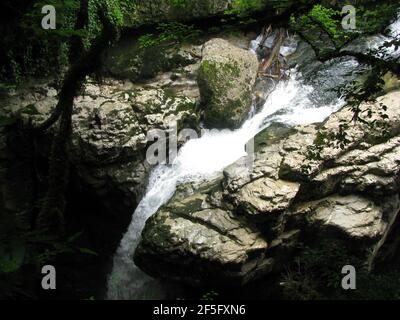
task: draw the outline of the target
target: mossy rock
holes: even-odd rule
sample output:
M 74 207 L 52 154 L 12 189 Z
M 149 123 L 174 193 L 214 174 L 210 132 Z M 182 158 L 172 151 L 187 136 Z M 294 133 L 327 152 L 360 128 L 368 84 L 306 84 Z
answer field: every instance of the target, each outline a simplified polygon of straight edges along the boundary
M 198 81 L 201 97 L 201 105 L 204 112 L 203 120 L 207 127 L 221 129 L 225 128 L 234 129 L 239 127 L 246 118 L 250 110 L 252 101 L 252 91 L 258 71 L 258 62 L 256 56 L 248 51 L 234 46 L 222 39 L 213 39 L 205 44 L 203 51 L 203 58 L 198 73 Z
M 274 123 L 256 135 L 254 139 L 254 144 L 255 152 L 260 151 L 263 147 L 277 143 L 288 137 L 290 135 L 296 133 L 296 129 L 288 125 L 281 123 Z
M 400 88 L 400 81 L 399 77 L 390 72 L 389 72 L 385 74 L 382 79 L 384 81 L 384 85 L 383 89 L 385 93 L 387 93 L 394 90 L 399 90 Z

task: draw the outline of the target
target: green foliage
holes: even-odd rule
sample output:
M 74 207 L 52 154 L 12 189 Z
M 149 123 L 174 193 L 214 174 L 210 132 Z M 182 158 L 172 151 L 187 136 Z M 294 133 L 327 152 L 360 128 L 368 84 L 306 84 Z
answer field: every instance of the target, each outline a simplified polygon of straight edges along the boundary
M 211 291 L 206 293 L 201 296 L 200 300 L 207 301 L 213 301 L 217 299 L 219 295 L 218 293 L 214 291 Z
M 123 10 L 127 10 L 132 1 L 128 0 L 88 0 L 88 25 L 81 29 L 76 29 L 75 25 L 80 6 L 81 0 L 36 0 L 32 5 L 22 4 L 15 6 L 19 16 L 5 25 L 0 27 L 0 32 L 5 35 L 0 41 L 0 58 L 4 61 L 0 70 L 0 82 L 17 84 L 30 77 L 45 77 L 55 73 L 61 77 L 68 64 L 70 37 L 77 37 L 82 38 L 86 48 L 90 47 L 92 41 L 101 31 L 102 25 L 98 16 L 99 9 L 105 13 L 108 19 L 118 28 L 122 27 L 124 17 Z M 41 10 L 44 5 L 51 5 L 55 7 L 57 15 L 57 28 L 53 30 L 44 30 L 41 26 L 41 21 L 43 17 Z
M 234 0 L 232 4 L 231 3 L 231 8 L 225 11 L 225 14 L 230 15 L 245 15 L 252 11 L 253 10 L 260 9 L 263 5 L 263 1 L 261 0 Z
M 297 265 L 287 269 L 282 275 L 281 288 L 283 299 L 301 301 L 314 300 L 318 300 L 323 299 L 321 295 L 318 291 L 318 289 L 314 280 L 310 275 L 304 273 L 301 264 L 297 261 Z
M 0 273 L 10 273 L 18 271 L 22 265 L 24 260 L 25 254 L 25 244 L 20 241 L 13 239 L 7 243 L 0 243 Z
M 382 33 L 391 20 L 395 18 L 399 9 L 399 5 L 398 1 L 387 1 L 383 2 L 379 1 L 379 3 L 374 3 L 370 5 L 363 3 L 357 4 L 357 29 L 364 33 L 371 34 Z
M 396 265 L 385 270 L 382 270 L 380 274 L 369 273 L 364 265 L 360 250 L 355 251 L 348 247 L 345 242 L 337 239 L 326 239 L 310 247 L 305 247 L 295 261 L 282 275 L 282 295 L 284 299 L 305 300 L 338 299 L 400 299 L 400 273 Z M 357 272 L 356 277 L 357 290 L 346 291 L 342 289 L 341 282 L 344 275 L 340 272 L 345 265 L 351 265 L 355 267 Z M 364 251 L 364 255 L 369 254 Z
M 327 8 L 321 5 L 315 5 L 310 12 L 308 16 L 311 21 L 315 21 L 317 23 L 333 37 L 338 37 L 338 30 L 339 20 L 335 19 L 340 15 L 340 12 L 330 8 Z
M 141 48 L 148 48 L 166 44 L 171 45 L 176 45 L 183 42 L 192 41 L 199 37 L 202 31 L 196 30 L 193 25 L 188 25 L 177 22 L 170 22 L 168 23 L 161 23 L 157 28 L 158 34 L 146 34 L 139 37 L 139 44 Z
M 396 17 L 399 6 L 398 2 L 392 1 L 387 1 L 387 3 L 370 1 L 361 2 L 356 4 L 357 32 L 350 30 L 344 30 L 341 25 L 342 18 L 341 9 L 344 3 L 339 3 L 335 5 L 321 4 L 314 5 L 310 11 L 304 14 L 292 14 L 290 21 L 290 26 L 292 30 L 301 34 L 307 38 L 307 41 L 314 43 L 318 47 L 318 41 L 322 41 L 322 46 L 326 46 L 323 41 L 330 40 L 338 50 L 344 45 L 363 34 L 375 34 L 383 31 L 390 22 Z
M 8 83 L 18 83 L 29 77 L 39 76 L 44 77 L 53 72 L 61 73 L 60 71 L 67 61 L 67 49 L 64 45 L 65 39 L 80 32 L 72 30 L 73 28 L 78 1 L 72 0 L 66 1 L 65 3 L 60 0 L 45 1 L 21 2 L 21 1 L 12 6 L 15 16 L 10 18 L 0 27 L 0 31 L 3 36 L 0 40 L 0 59 L 2 60 L 0 72 L 0 81 Z M 41 27 L 41 21 L 43 17 L 41 11 L 42 5 L 54 5 L 57 11 L 57 30 L 43 30 Z M 8 1 L 2 5 L 6 6 Z
M 283 294 L 285 298 L 290 293 L 290 299 L 304 300 L 317 299 L 323 299 L 328 297 L 336 292 L 341 292 L 341 281 L 343 277 L 341 271 L 344 265 L 351 265 L 355 266 L 357 270 L 363 269 L 361 260 L 350 251 L 344 242 L 338 240 L 326 239 L 311 247 L 305 247 L 294 263 L 283 275 Z
M 32 297 L 34 288 L 29 286 L 33 277 L 25 283 L 25 279 L 27 270 L 33 270 L 36 275 L 40 276 L 40 271 L 43 266 L 47 264 L 53 264 L 59 257 L 71 254 L 74 255 L 98 255 L 93 251 L 86 248 L 82 248 L 76 245 L 77 240 L 81 237 L 82 233 L 78 233 L 65 239 L 59 239 L 55 237 L 45 236 L 37 231 L 30 231 L 20 227 L 23 225 L 18 217 L 2 216 L 0 220 L 1 224 L 0 229 L 1 234 L 0 239 L 0 299 L 9 298 L 13 299 L 22 296 L 27 296 Z
M 176 8 L 185 8 L 187 5 L 187 0 L 169 0 L 172 6 Z
M 312 8 L 308 13 L 298 16 L 292 14 L 290 21 L 290 26 L 292 30 L 300 34 L 309 42 L 313 44 L 316 49 L 321 47 L 319 54 L 323 54 L 325 47 L 329 49 L 329 44 L 335 48 L 341 45 L 349 39 L 349 35 L 341 28 L 341 13 L 338 11 L 318 4 L 312 7 Z
M 107 0 L 106 3 L 106 9 L 110 19 L 117 27 L 121 27 L 123 24 L 123 15 L 120 3 L 118 0 Z

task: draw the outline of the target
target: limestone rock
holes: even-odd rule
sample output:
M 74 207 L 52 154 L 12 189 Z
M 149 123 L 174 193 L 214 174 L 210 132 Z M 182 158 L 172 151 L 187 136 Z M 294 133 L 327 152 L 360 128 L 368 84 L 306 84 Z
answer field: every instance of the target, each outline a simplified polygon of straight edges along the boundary
M 364 238 L 371 239 L 375 239 L 383 234 L 387 225 L 383 218 L 383 209 L 376 205 L 370 200 L 356 195 L 344 196 L 333 195 L 323 199 L 311 202 L 304 203 L 293 209 L 293 215 L 301 216 L 312 224 L 318 224 L 320 229 L 324 227 L 329 227 L 342 232 L 352 239 L 360 239 Z
M 257 76 L 258 66 L 258 61 L 256 56 L 251 52 L 234 46 L 222 39 L 212 39 L 205 44 L 203 48 L 203 57 L 198 74 L 198 82 L 201 96 L 201 100 L 204 110 L 204 121 L 207 126 L 213 128 L 238 128 L 247 116 L 250 110 L 252 99 L 252 89 Z
M 191 284 L 216 284 L 229 283 L 233 285 L 244 284 L 264 274 L 272 268 L 272 261 L 265 259 L 265 252 L 268 247 L 267 242 L 259 232 L 247 222 L 228 211 L 212 207 L 207 201 L 207 195 L 196 192 L 190 195 L 178 191 L 171 201 L 149 220 L 143 233 L 142 239 L 135 253 L 135 261 L 137 265 L 153 276 L 164 277 Z
M 239 194 L 233 196 L 235 205 L 245 208 L 245 213 L 252 215 L 258 215 L 276 213 L 282 212 L 289 208 L 299 189 L 300 184 L 280 180 L 276 180 L 269 178 L 260 178 L 244 186 L 238 193 Z

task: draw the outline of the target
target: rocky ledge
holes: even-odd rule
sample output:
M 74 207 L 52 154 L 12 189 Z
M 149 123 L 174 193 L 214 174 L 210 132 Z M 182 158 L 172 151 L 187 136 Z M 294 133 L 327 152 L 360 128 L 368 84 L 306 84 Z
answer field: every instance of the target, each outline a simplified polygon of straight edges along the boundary
M 135 256 L 135 264 L 154 277 L 191 284 L 204 285 L 240 286 L 273 272 L 282 270 L 283 266 L 291 261 L 294 249 L 301 248 L 301 244 L 317 246 L 320 240 L 345 241 L 348 247 L 358 248 L 356 252 L 372 269 L 376 263 L 384 262 L 389 252 L 394 252 L 395 226 L 399 223 L 400 158 L 400 91 L 393 91 L 381 97 L 376 102 L 361 105 L 361 114 L 366 114 L 364 122 L 348 122 L 353 113 L 350 107 L 346 107 L 329 117 L 324 123 L 290 128 L 276 124 L 261 132 L 256 138 L 256 152 L 254 165 L 251 169 L 243 167 L 243 159 L 227 168 L 222 176 L 214 181 L 195 186 L 184 185 L 179 187 L 174 197 L 148 221 Z M 341 130 L 345 122 L 348 127 L 344 138 Z

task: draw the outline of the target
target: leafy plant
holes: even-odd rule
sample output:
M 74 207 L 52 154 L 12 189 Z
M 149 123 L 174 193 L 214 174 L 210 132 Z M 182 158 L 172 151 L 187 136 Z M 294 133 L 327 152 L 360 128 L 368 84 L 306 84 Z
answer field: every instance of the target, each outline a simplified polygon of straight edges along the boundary
M 311 21 L 313 21 L 320 25 L 329 35 L 335 38 L 338 37 L 338 29 L 339 21 L 336 17 L 340 16 L 340 12 L 335 10 L 331 8 L 327 8 L 319 4 L 314 6 L 308 15 Z
M 177 8 L 182 8 L 186 7 L 187 3 L 187 0 L 169 0 L 172 6 L 176 7 Z
M 24 261 L 25 253 L 25 247 L 24 243 L 16 239 L 12 239 L 12 240 L 6 243 L 0 243 L 0 273 L 10 273 L 18 271 L 22 265 Z
M 261 0 L 234 0 L 229 9 L 225 11 L 226 16 L 227 15 L 246 15 L 250 13 L 250 12 L 261 8 L 264 4 L 265 3 Z
M 219 295 L 218 293 L 214 291 L 209 291 L 211 292 L 208 292 L 202 295 L 203 296 L 199 299 L 201 300 L 206 301 L 211 301 L 216 300 L 216 299 Z
M 161 23 L 157 28 L 158 34 L 146 34 L 139 37 L 139 44 L 141 48 L 148 48 L 160 45 L 168 44 L 169 45 L 175 45 L 182 42 L 189 41 L 196 39 L 202 33 L 191 25 L 188 25 L 177 22 L 170 22 L 168 23 Z
M 348 247 L 345 242 L 337 239 L 330 240 L 326 239 L 317 244 L 312 247 L 303 247 L 301 252 L 292 264 L 282 274 L 282 279 L 281 283 L 283 299 L 304 300 L 341 299 L 400 299 L 400 293 L 399 287 L 400 283 L 399 271 L 397 265 L 391 267 L 386 270 L 382 270 L 380 274 L 369 273 L 365 267 L 362 258 Z M 357 290 L 344 291 L 341 286 L 343 275 L 341 271 L 344 265 L 351 265 L 355 267 L 356 271 L 356 280 Z

